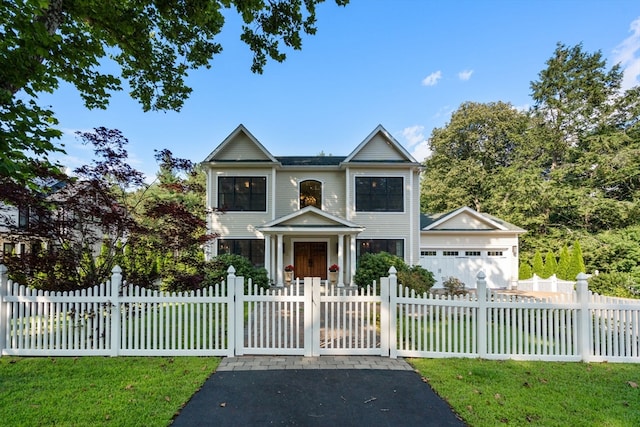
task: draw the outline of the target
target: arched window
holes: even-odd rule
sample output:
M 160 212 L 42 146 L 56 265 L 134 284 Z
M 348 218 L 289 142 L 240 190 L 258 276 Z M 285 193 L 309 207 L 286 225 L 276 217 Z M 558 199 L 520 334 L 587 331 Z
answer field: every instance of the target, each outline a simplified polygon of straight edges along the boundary
M 301 209 L 307 206 L 313 206 L 319 209 L 323 208 L 322 207 L 322 186 L 321 182 L 314 180 L 305 180 L 300 183 L 300 209 Z

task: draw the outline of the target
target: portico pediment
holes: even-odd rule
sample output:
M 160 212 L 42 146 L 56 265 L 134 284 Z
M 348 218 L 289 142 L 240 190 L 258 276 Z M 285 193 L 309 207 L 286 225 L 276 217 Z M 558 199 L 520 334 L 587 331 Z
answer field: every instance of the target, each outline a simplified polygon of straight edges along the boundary
M 365 228 L 335 215 L 326 212 L 312 206 L 308 206 L 298 211 L 281 217 L 256 228 L 263 233 L 288 232 L 298 232 L 302 233 L 319 232 L 334 232 L 350 234 L 356 234 L 362 232 Z

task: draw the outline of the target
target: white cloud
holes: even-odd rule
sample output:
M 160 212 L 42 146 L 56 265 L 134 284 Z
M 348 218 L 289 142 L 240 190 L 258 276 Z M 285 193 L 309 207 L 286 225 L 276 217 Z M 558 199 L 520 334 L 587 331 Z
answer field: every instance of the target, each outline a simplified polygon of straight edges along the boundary
M 437 71 L 432 73 L 426 77 L 422 80 L 422 85 L 425 86 L 432 86 L 436 85 L 438 81 L 442 78 L 442 74 L 441 71 Z
M 624 72 L 621 88 L 625 90 L 640 84 L 638 77 L 640 76 L 640 17 L 631 23 L 630 28 L 631 35 L 618 45 L 613 51 L 615 63 L 620 63 Z
M 424 126 L 418 125 L 413 125 L 402 130 L 402 136 L 407 141 L 407 145 L 411 150 L 411 154 L 417 161 L 422 162 L 425 158 L 429 157 L 431 153 L 428 142 L 424 135 Z
M 463 81 L 468 81 L 471 77 L 473 73 L 473 70 L 465 70 L 458 73 L 458 75 L 459 79 Z

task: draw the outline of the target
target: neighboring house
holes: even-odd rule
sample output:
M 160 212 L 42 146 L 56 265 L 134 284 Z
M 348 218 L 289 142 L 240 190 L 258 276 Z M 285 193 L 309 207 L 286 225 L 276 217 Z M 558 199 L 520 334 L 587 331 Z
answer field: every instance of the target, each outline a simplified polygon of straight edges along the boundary
M 30 244 L 29 234 L 30 222 L 31 224 L 29 206 L 24 206 L 18 207 L 6 204 L 0 202 L 0 259 L 5 256 L 14 255 L 21 255 L 26 253 Z
M 488 288 L 509 288 L 518 278 L 519 235 L 525 233 L 525 230 L 485 213 L 479 213 L 469 207 L 463 207 L 452 212 L 432 215 L 421 214 L 420 247 L 420 264 L 433 273 L 437 281 L 435 286 L 439 287 L 449 277 L 457 277 L 469 288 L 476 288 L 477 273 L 482 270 L 486 276 Z
M 477 267 L 485 268 L 491 287 L 506 287 L 513 276 L 517 277 L 518 234 L 524 231 L 495 218 L 463 208 L 453 213 L 437 217 L 420 217 L 420 174 L 423 167 L 381 126 L 376 127 L 348 156 L 274 156 L 241 124 L 204 160 L 203 165 L 207 173 L 207 202 L 209 231 L 219 237 L 205 248 L 206 259 L 225 253 L 239 254 L 251 259 L 254 265 L 265 267 L 273 284 L 284 284 L 284 266 L 294 264 L 296 277 L 320 277 L 327 280 L 329 265 L 339 265 L 338 286 L 352 284 L 358 257 L 364 253 L 385 251 L 401 257 L 410 265 L 422 264 L 431 270 L 440 282 L 442 276 L 457 275 L 469 285 L 469 274 L 475 276 Z M 474 258 L 474 262 L 450 263 L 449 253 L 457 250 Z
M 99 255 L 105 233 L 98 219 L 92 215 L 98 209 L 103 210 L 112 210 L 113 206 L 101 206 L 97 204 L 97 198 L 92 196 L 91 189 L 87 183 L 79 182 L 71 184 L 64 181 L 59 181 L 51 187 L 50 193 L 42 195 L 43 200 L 49 205 L 15 206 L 0 202 L 0 238 L 1 248 L 0 257 L 7 255 L 23 255 L 27 253 L 57 244 L 62 240 L 82 246 L 90 247 L 94 256 Z

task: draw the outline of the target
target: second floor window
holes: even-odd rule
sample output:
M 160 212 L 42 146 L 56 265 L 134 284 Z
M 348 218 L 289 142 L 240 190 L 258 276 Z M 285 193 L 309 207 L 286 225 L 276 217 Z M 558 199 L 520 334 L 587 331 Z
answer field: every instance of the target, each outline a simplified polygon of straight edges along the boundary
M 218 177 L 218 206 L 222 209 L 230 211 L 266 211 L 266 177 L 245 177 L 236 176 L 232 177 Z
M 323 208 L 322 207 L 322 186 L 321 182 L 314 180 L 305 180 L 300 183 L 300 209 L 301 209 L 307 206 L 313 206 L 319 209 Z
M 356 189 L 356 211 L 361 212 L 402 212 L 404 203 L 403 186 L 403 177 L 356 177 L 355 185 Z

